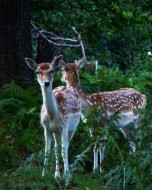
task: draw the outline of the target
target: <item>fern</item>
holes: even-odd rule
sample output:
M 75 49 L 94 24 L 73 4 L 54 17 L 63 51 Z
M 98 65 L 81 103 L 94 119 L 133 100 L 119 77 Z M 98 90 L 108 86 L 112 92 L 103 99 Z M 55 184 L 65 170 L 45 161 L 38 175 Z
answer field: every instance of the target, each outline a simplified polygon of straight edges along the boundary
M 151 142 L 149 142 L 149 138 L 146 140 L 148 140 L 146 143 L 144 137 L 146 134 L 146 137 L 150 135 L 150 134 L 145 131 L 145 129 L 141 129 L 140 131 L 139 129 L 138 135 L 140 134 L 140 137 L 141 137 L 141 134 L 143 134 L 143 138 L 142 138 L 138 138 L 139 136 L 137 136 L 138 139 L 138 150 L 133 154 L 128 154 L 125 158 L 123 155 L 123 162 L 121 162 L 121 165 L 119 165 L 110 170 L 103 178 L 107 180 L 105 188 L 108 189 L 127 189 L 140 189 L 138 190 L 149 189 L 151 186 L 151 181 L 150 177 L 152 174 L 152 170 L 151 166 L 152 160 L 152 155 Z
M 152 170 L 151 166 L 152 162 L 152 144 L 151 140 L 152 128 L 152 112 L 150 112 L 152 103 L 151 72 L 142 70 L 134 71 L 129 71 L 124 74 L 118 68 L 111 69 L 101 66 L 96 74 L 92 75 L 81 73 L 80 76 L 82 83 L 82 87 L 86 92 L 91 93 L 99 91 L 106 91 L 113 90 L 124 87 L 132 87 L 147 95 L 147 105 L 145 110 L 139 110 L 142 115 L 141 126 L 137 132 L 137 152 L 130 155 L 130 151 L 129 146 L 126 140 L 122 135 L 120 131 L 116 129 L 113 123 L 117 121 L 118 117 L 117 113 L 109 120 L 106 116 L 106 112 L 96 106 L 91 109 L 87 117 L 87 123 L 80 123 L 70 144 L 69 154 L 70 169 L 72 176 L 77 176 L 73 178 L 62 176 L 64 177 L 57 181 L 54 178 L 54 158 L 52 155 L 51 157 L 48 169 L 48 175 L 46 175 L 45 179 L 41 179 L 41 175 L 44 156 L 42 149 L 44 149 L 44 141 L 43 130 L 40 125 L 39 118 L 41 99 L 41 94 L 37 85 L 30 88 L 23 89 L 12 82 L 12 83 L 3 87 L 0 91 L 0 149 L 0 177 L 3 183 L 2 189 L 10 188 L 8 184 L 21 184 L 20 188 L 24 189 L 30 181 L 32 190 L 40 187 L 44 188 L 63 189 L 68 189 L 83 183 L 86 184 L 83 189 L 89 188 L 88 178 L 91 185 L 93 182 L 105 184 L 104 188 L 106 189 L 131 190 L 129 189 L 138 190 L 152 190 L 152 184 L 151 182 Z M 100 138 L 103 134 L 107 136 L 108 140 L 106 144 L 105 159 L 102 164 L 103 170 L 103 174 L 99 175 L 98 171 L 92 174 L 93 156 L 92 147 L 95 142 L 99 144 Z M 54 87 L 60 84 L 61 73 L 56 73 L 56 79 L 54 82 Z M 90 127 L 93 128 L 94 136 L 90 138 Z M 111 127 L 107 128 L 102 128 L 106 125 Z M 18 186 L 14 186 L 15 190 Z M 91 189 L 94 187 L 90 185 Z M 83 181 L 83 176 L 85 180 Z
M 78 171 L 82 171 L 80 172 L 84 171 L 85 161 L 87 159 L 88 155 L 87 155 L 90 151 L 92 148 L 93 143 L 92 145 L 91 143 L 91 145 L 87 147 L 84 151 L 79 154 L 80 155 L 75 156 L 75 160 L 74 161 L 70 166 L 70 171 L 73 172 Z
M 0 166 L 2 169 L 5 162 L 5 168 L 10 167 L 10 165 L 16 166 L 21 163 L 22 158 L 23 160 L 28 153 L 33 152 L 36 146 L 36 142 L 40 141 L 38 136 L 41 130 L 39 122 L 39 112 L 38 108 L 39 95 L 37 96 L 35 92 L 35 87 L 30 88 L 25 90 L 18 86 L 14 83 L 6 85 L 1 89 L 0 98 L 0 137 L 1 135 L 0 142 L 1 144 L 0 151 L 5 157 L 8 161 L 6 162 L 2 159 L 0 159 Z M 36 98 L 31 97 L 35 94 Z M 12 156 L 8 156 L 6 155 L 14 155 Z M 5 148 L 5 152 L 3 151 Z
M 0 99 L 6 99 L 11 98 L 18 99 L 18 100 L 26 102 L 27 105 L 29 106 L 33 106 L 37 105 L 37 104 L 41 99 L 41 94 L 39 90 L 40 89 L 35 86 L 27 88 L 26 90 L 17 85 L 13 82 L 10 84 L 4 85 L 2 89 L 1 90 Z

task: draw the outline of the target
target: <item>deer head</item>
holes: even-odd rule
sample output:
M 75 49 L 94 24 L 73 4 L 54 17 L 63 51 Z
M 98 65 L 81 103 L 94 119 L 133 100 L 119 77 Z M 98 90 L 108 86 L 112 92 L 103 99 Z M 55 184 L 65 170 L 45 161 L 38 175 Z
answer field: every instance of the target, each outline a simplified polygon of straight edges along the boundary
M 78 88 L 80 84 L 79 80 L 79 76 L 78 71 L 79 69 L 83 68 L 84 65 L 86 60 L 84 59 L 86 58 L 83 58 L 81 59 L 75 63 L 63 64 L 61 71 L 62 69 L 62 76 L 61 80 L 62 82 L 66 82 L 67 86 L 72 86 L 76 88 Z
M 48 63 L 48 62 L 37 64 L 34 60 L 29 58 L 25 58 L 25 60 L 29 68 L 33 70 L 37 73 L 37 78 L 39 83 L 41 87 L 49 87 L 51 83 L 52 85 L 53 79 L 53 73 L 56 68 L 58 68 L 59 64 L 60 64 L 63 57 L 62 55 L 57 56 L 59 57 L 55 57 L 53 61 L 51 62 L 53 63 Z

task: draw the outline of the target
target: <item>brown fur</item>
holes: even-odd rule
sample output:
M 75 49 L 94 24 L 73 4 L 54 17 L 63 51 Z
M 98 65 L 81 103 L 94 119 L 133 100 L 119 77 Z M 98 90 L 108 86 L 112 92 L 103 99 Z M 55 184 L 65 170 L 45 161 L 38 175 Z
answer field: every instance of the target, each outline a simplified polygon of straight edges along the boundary
M 131 88 L 122 88 L 114 91 L 104 92 L 100 92 L 92 94 L 84 94 L 80 86 L 80 82 L 78 72 L 77 65 L 73 63 L 65 65 L 62 69 L 62 73 L 67 81 L 68 86 L 70 86 L 76 89 L 77 90 L 80 97 L 82 99 L 85 101 L 87 101 L 87 103 L 89 107 L 93 105 L 99 105 L 109 111 L 114 112 L 122 111 L 123 112 L 144 108 L 146 104 L 146 96 L 136 91 L 135 89 Z

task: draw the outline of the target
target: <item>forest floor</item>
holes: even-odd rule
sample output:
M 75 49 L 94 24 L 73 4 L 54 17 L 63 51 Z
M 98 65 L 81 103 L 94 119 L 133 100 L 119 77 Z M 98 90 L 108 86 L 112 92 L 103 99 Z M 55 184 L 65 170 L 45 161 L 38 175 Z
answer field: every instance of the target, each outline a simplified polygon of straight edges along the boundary
M 20 175 L 14 176 L 13 175 L 7 176 L 1 175 L 0 190 L 102 190 L 103 184 L 101 178 L 100 176 L 99 178 L 99 174 L 93 173 L 92 172 L 88 173 L 79 174 L 77 173 L 68 179 L 61 177 L 61 179 L 55 179 L 54 176 L 48 175 L 44 178 L 42 179 L 38 170 L 36 172 L 32 171 L 29 174 L 30 171 L 24 172 L 26 173 L 22 172 Z

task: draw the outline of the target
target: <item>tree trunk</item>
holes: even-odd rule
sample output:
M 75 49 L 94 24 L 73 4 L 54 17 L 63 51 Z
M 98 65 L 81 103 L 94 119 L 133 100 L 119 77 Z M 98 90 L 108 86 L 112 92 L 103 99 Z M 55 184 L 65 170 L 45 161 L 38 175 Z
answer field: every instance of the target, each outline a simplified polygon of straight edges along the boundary
M 19 84 L 22 86 L 26 86 L 34 83 L 34 78 L 33 74 L 27 66 L 26 66 L 24 58 L 27 57 L 32 57 L 31 31 L 30 19 L 29 14 L 29 9 L 27 0 L 0 0 L 0 68 L 1 72 L 0 77 L 0 87 L 4 84 L 9 83 L 13 80 L 14 80 Z

